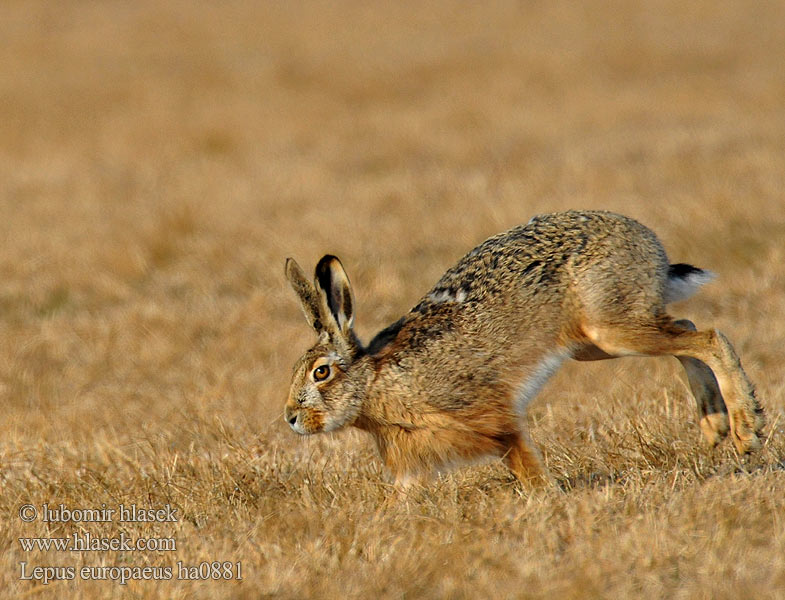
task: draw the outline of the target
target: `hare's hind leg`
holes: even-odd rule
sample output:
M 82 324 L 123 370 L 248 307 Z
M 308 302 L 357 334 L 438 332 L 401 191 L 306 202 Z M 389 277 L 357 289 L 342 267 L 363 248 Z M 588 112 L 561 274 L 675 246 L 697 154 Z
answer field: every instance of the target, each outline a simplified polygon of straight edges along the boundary
M 686 356 L 675 356 L 682 365 L 687 376 L 691 391 L 696 401 L 700 417 L 700 427 L 705 438 L 712 447 L 718 443 L 728 434 L 729 424 L 726 406 L 721 394 L 716 378 L 710 368 L 698 359 Z M 573 358 L 580 361 L 592 361 L 612 359 L 619 357 L 607 353 L 592 344 L 581 347 L 574 352 Z M 687 320 L 680 320 L 673 324 L 696 332 L 694 324 Z
M 682 322 L 675 322 L 666 315 L 661 315 L 653 321 L 607 325 L 591 325 L 584 328 L 584 332 L 591 342 L 605 353 L 616 356 L 635 355 L 655 356 L 664 355 L 695 359 L 708 366 L 714 375 L 729 415 L 732 438 L 739 453 L 746 453 L 760 448 L 761 444 L 758 435 L 763 425 L 763 413 L 754 394 L 754 389 L 741 366 L 739 358 L 727 338 L 717 330 L 705 331 L 696 331 Z M 699 363 L 687 363 L 688 375 L 692 373 L 697 384 L 702 385 L 707 381 L 707 374 Z M 707 392 L 699 392 L 699 402 L 705 402 L 712 388 Z
M 698 359 L 686 356 L 676 356 L 685 370 L 692 393 L 697 403 L 700 419 L 700 427 L 707 441 L 712 447 L 719 443 L 727 434 L 729 429 L 729 422 L 727 409 L 719 388 L 715 375 L 707 365 Z M 690 321 L 685 319 L 674 322 L 674 324 L 692 331 L 696 331 L 696 326 Z

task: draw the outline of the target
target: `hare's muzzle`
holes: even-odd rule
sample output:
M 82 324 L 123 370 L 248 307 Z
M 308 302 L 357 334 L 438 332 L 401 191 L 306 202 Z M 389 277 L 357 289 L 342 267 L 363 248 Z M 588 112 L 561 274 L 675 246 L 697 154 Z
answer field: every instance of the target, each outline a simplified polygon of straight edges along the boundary
M 290 426 L 296 433 L 300 434 L 304 434 L 306 433 L 302 425 L 299 420 L 299 411 L 292 410 L 287 406 L 285 408 L 284 415 L 285 419 Z

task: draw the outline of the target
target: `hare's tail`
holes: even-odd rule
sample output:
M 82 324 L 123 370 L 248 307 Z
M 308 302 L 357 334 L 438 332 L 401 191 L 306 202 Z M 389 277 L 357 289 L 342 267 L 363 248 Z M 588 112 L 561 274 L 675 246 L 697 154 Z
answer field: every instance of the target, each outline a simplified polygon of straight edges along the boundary
M 691 265 L 682 263 L 669 265 L 667 281 L 665 288 L 664 299 L 666 304 L 686 299 L 693 295 L 700 286 L 714 279 L 715 274 L 710 271 L 701 269 Z

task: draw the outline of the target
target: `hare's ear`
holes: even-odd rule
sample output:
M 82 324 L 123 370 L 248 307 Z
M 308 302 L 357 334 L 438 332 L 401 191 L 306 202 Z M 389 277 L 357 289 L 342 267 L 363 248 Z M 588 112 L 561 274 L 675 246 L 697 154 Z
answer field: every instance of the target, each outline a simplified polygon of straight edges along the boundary
M 303 311 L 310 326 L 314 328 L 316 332 L 320 334 L 325 331 L 326 324 L 322 316 L 321 299 L 319 294 L 312 283 L 308 279 L 299 264 L 293 258 L 287 258 L 285 264 L 285 270 L 286 276 L 296 294 L 300 300 Z
M 322 292 L 327 303 L 327 307 L 337 323 L 342 335 L 349 337 L 353 329 L 354 317 L 354 299 L 350 282 L 340 261 L 337 257 L 330 255 L 325 255 L 318 263 L 315 270 L 315 283 Z

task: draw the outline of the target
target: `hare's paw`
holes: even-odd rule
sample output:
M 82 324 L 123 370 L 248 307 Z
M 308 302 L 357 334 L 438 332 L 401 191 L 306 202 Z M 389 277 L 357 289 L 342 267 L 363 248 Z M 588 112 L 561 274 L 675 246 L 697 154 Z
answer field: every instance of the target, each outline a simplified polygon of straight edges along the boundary
M 763 446 L 760 438 L 755 431 L 750 428 L 745 428 L 741 431 L 735 428 L 732 432 L 732 438 L 735 446 L 740 455 L 747 454 L 758 450 Z
M 704 416 L 700 421 L 700 427 L 710 447 L 716 446 L 727 434 L 729 430 L 729 423 L 728 414 L 724 413 L 714 413 Z

